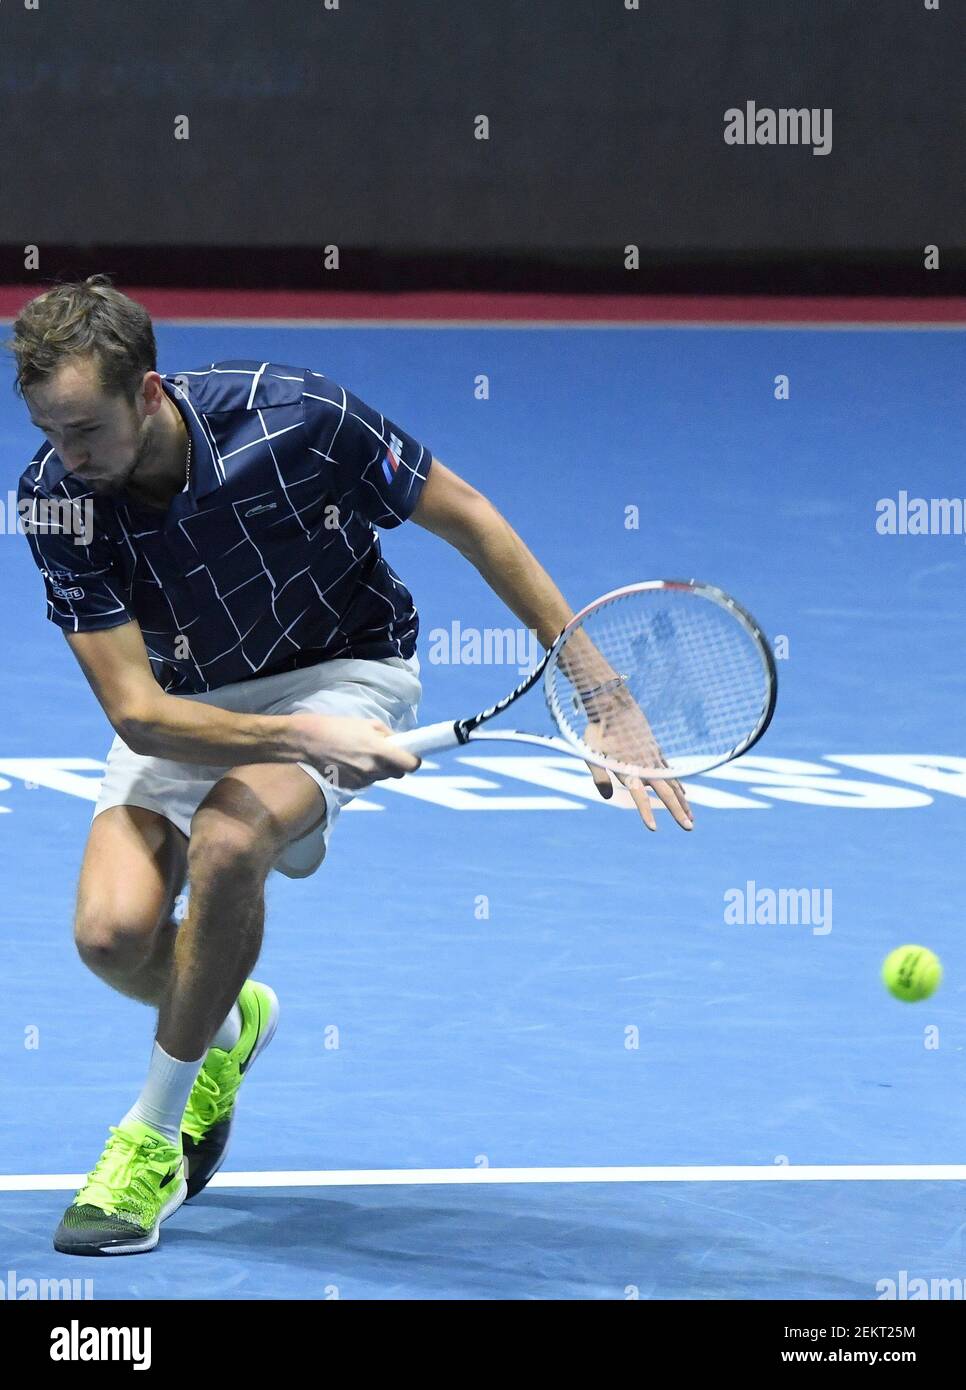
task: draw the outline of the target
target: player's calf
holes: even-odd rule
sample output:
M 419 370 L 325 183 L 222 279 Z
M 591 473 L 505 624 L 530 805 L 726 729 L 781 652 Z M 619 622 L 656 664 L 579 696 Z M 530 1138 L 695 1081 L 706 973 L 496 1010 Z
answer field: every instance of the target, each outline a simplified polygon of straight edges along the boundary
M 264 884 L 278 851 L 272 838 L 214 811 L 196 814 L 188 850 L 188 875 L 191 888 L 189 911 L 180 927 L 167 992 L 160 1005 L 157 1041 L 170 1056 L 187 1059 L 203 1055 L 234 1004 L 260 953 L 264 921 Z

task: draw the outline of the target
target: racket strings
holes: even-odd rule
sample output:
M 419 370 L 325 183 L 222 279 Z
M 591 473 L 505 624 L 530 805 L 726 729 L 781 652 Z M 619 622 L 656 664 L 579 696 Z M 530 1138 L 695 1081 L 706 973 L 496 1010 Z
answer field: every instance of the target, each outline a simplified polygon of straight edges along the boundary
M 731 612 L 689 590 L 664 589 L 625 594 L 591 610 L 566 640 L 548 671 L 546 689 L 551 711 L 560 728 L 612 763 L 647 771 L 668 765 L 722 761 L 756 729 L 765 712 L 769 696 L 769 679 L 757 640 Z

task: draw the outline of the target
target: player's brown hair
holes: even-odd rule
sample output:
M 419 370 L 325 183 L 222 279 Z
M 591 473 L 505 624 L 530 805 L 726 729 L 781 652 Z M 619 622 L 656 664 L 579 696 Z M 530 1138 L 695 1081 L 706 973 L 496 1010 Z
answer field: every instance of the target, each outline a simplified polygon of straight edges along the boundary
M 51 377 L 69 358 L 93 356 L 98 363 L 101 386 L 106 393 L 132 400 L 146 372 L 156 370 L 157 348 L 151 318 L 145 308 L 116 289 L 108 275 L 95 274 L 82 281 L 57 284 L 26 303 L 13 325 L 13 337 L 3 345 L 16 357 L 15 391 L 18 395 Z

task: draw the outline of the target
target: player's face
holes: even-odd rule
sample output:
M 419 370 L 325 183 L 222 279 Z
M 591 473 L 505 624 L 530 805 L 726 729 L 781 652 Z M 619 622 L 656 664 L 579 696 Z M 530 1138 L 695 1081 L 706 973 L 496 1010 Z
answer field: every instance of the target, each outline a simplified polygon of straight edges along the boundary
M 143 403 L 138 395 L 133 402 L 122 396 L 105 393 L 101 387 L 96 363 L 86 360 L 66 364 L 48 381 L 24 393 L 33 422 L 53 445 L 65 468 L 96 493 L 112 495 L 123 491 L 144 457 L 148 443 L 147 421 Z

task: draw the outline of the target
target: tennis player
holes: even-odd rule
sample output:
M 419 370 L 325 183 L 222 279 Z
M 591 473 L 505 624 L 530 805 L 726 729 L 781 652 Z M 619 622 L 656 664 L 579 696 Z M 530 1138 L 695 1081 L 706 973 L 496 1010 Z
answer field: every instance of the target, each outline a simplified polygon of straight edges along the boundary
M 158 374 L 151 317 L 103 275 L 57 286 L 30 301 L 14 323 L 15 385 L 46 440 L 22 475 L 19 492 L 25 532 L 45 585 L 48 618 L 61 629 L 115 732 L 86 845 L 77 893 L 75 939 L 82 961 L 109 986 L 158 1010 L 156 1039 L 142 1092 L 109 1135 L 103 1154 L 68 1207 L 53 1239 L 59 1252 L 82 1255 L 133 1254 L 156 1247 L 160 1224 L 206 1185 L 225 1159 L 240 1084 L 275 1033 L 280 1006 L 271 988 L 250 978 L 262 945 L 265 882 L 272 869 L 297 879 L 318 869 L 340 810 L 364 785 L 413 772 L 419 760 L 389 742 L 389 734 L 414 727 L 421 691 L 413 598 L 383 556 L 378 532 L 411 519 L 457 548 L 546 647 L 572 615 L 560 591 L 503 517 L 407 432 L 318 372 L 269 362 L 225 361 L 173 375 Z M 652 783 L 678 825 L 690 829 L 690 812 L 676 783 Z M 631 794 L 648 829 L 657 828 L 645 784 L 632 783 Z M 191 902 L 180 926 L 171 915 L 187 881 Z M 608 773 L 590 768 L 601 795 L 613 794 Z

